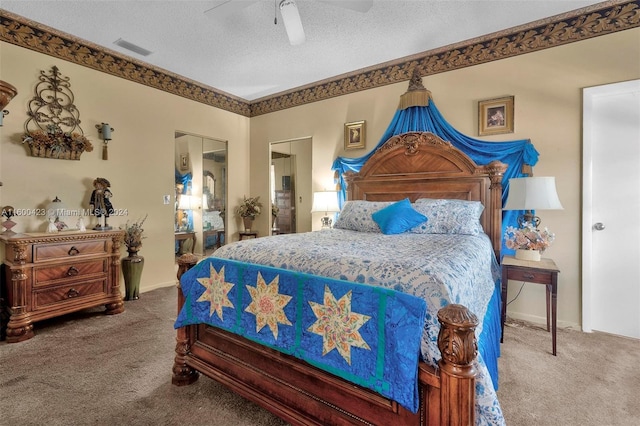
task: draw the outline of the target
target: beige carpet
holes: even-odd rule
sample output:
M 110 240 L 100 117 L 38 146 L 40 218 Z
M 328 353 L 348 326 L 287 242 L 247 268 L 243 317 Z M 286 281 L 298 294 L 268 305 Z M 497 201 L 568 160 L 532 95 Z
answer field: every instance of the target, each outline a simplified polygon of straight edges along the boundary
M 509 321 L 505 330 L 505 338 L 499 363 L 500 383 L 498 394 L 508 425 L 564 426 L 623 426 L 640 425 L 640 341 L 599 333 L 584 333 L 580 331 L 564 329 L 557 332 L 557 356 L 552 356 L 551 335 L 543 328 L 520 322 Z
M 141 300 L 126 302 L 124 314 L 106 317 L 97 309 L 35 324 L 35 338 L 16 344 L 0 343 L 0 425 L 209 425 L 214 426 L 285 425 L 282 421 L 205 377 L 190 386 L 177 387 L 170 384 L 174 353 L 175 335 L 172 325 L 176 315 L 176 288 L 165 288 L 141 294 Z M 508 425 L 636 425 L 640 416 L 640 342 L 605 335 L 563 330 L 558 333 L 558 357 L 551 356 L 551 337 L 544 329 L 510 325 L 506 330 L 506 337 L 500 362 L 500 386 L 499 395 Z

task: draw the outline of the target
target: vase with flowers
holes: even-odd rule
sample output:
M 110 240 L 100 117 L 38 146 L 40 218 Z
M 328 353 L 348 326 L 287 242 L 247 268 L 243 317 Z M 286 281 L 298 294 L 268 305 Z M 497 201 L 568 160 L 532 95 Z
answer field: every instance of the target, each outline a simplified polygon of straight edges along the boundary
M 542 230 L 537 229 L 533 223 L 529 222 L 524 222 L 520 228 L 516 228 L 512 226 L 507 227 L 504 235 L 506 248 L 515 250 L 515 258 L 523 260 L 539 261 L 542 252 L 551 245 L 555 238 L 555 234 L 551 233 L 546 227 Z
M 147 217 L 145 214 L 144 218 L 140 219 L 131 223 L 127 222 L 123 229 L 124 231 L 124 242 L 127 248 L 128 256 L 122 259 L 122 270 L 125 282 L 125 299 L 126 301 L 139 299 L 139 291 L 141 276 L 144 264 L 144 258 L 137 254 L 142 245 L 142 239 L 147 238 L 143 235 L 144 229 L 142 227 Z
M 242 202 L 235 208 L 235 212 L 237 216 L 242 217 L 245 230 L 250 232 L 253 221 L 261 212 L 262 204 L 259 199 L 259 196 L 255 197 L 248 197 L 244 196 Z

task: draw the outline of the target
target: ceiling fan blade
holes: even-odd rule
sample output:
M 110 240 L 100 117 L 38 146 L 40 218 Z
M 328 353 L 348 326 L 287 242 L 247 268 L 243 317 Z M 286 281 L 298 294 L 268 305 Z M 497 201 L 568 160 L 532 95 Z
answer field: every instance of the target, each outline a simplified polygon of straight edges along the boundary
M 323 3 L 331 4 L 335 6 L 352 10 L 364 13 L 370 10 L 373 4 L 373 0 L 316 0 Z
M 294 0 L 282 0 L 279 5 L 280 10 L 283 22 L 291 45 L 298 45 L 304 43 L 306 39 L 297 5 Z
M 258 2 L 258 0 L 220 0 L 212 2 L 214 6 L 204 12 L 207 17 L 220 20 L 224 20 L 225 19 L 234 13 L 239 11 L 253 4 Z

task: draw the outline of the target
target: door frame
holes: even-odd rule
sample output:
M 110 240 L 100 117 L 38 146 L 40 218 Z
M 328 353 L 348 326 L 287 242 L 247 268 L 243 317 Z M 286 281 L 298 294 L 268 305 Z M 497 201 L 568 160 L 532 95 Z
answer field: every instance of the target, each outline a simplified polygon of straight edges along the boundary
M 592 292 L 593 288 L 592 275 L 592 263 L 593 249 L 592 245 L 593 207 L 592 191 L 593 187 L 593 141 L 592 134 L 594 99 L 599 96 L 630 92 L 637 88 L 639 80 L 632 80 L 623 82 L 607 84 L 583 89 L 583 127 L 582 190 L 582 224 L 581 228 L 582 244 L 581 262 L 582 306 L 582 331 L 587 332 L 592 332 Z

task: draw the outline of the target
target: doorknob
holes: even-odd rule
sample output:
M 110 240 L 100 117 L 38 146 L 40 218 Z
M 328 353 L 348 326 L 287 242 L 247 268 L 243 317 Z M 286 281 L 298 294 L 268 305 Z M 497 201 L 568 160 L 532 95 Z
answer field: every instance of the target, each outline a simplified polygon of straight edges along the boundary
M 594 224 L 593 228 L 598 231 L 601 231 L 605 229 L 605 225 L 603 223 L 599 222 Z

